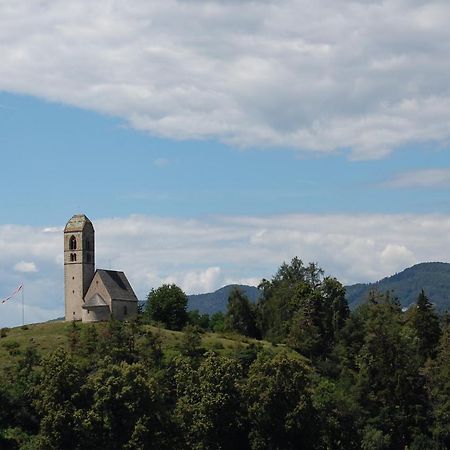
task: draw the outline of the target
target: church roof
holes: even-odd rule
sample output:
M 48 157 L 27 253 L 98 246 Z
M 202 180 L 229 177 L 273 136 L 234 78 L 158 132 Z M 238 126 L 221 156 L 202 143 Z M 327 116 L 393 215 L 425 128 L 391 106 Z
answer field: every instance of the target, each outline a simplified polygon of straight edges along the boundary
M 86 225 L 91 225 L 89 226 L 93 227 L 92 222 L 88 219 L 86 215 L 82 214 L 77 214 L 72 217 L 67 223 L 65 227 L 65 232 L 78 231 L 82 231 Z
M 110 296 L 114 300 L 137 301 L 137 298 L 127 278 L 123 272 L 117 271 L 99 269 L 95 272 L 97 272 Z

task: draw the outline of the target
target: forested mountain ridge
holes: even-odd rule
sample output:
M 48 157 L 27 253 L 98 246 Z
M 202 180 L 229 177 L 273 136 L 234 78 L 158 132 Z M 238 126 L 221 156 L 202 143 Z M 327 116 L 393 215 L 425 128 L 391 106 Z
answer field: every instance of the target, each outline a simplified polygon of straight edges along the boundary
M 359 304 L 365 301 L 371 290 L 376 290 L 382 293 L 390 291 L 397 297 L 403 307 L 407 307 L 416 302 L 419 293 L 423 289 L 438 311 L 450 310 L 450 264 L 441 262 L 428 262 L 417 264 L 400 272 L 373 283 L 361 283 L 345 286 L 349 306 L 352 310 Z M 238 287 L 248 298 L 253 304 L 261 297 L 261 292 L 254 286 L 232 284 L 225 286 L 211 293 L 188 295 L 188 309 L 197 310 L 201 313 L 211 314 L 217 312 L 226 310 L 229 294 L 234 287 Z
M 371 290 L 375 290 L 381 293 L 391 291 L 393 295 L 397 297 L 403 307 L 408 307 L 416 301 L 418 296 L 422 289 L 430 299 L 435 306 L 437 310 L 443 311 L 450 309 L 450 264 L 441 262 L 429 262 L 417 264 L 400 272 L 373 283 L 362 283 L 346 286 L 346 295 L 350 308 L 352 309 L 365 300 Z

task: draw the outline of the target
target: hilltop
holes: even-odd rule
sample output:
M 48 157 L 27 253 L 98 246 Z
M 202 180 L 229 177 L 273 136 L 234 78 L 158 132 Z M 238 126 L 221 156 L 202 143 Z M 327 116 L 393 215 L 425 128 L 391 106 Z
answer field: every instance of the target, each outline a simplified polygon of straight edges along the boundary
M 450 264 L 439 262 L 429 262 L 415 265 L 400 272 L 373 283 L 363 283 L 347 286 L 346 285 L 347 299 L 351 308 L 355 307 L 366 299 L 369 292 L 374 289 L 381 292 L 391 291 L 399 300 L 403 307 L 408 307 L 415 302 L 422 288 L 438 310 L 442 311 L 450 309 Z
M 450 263 L 428 262 L 418 264 L 393 275 L 372 283 L 361 283 L 345 286 L 349 305 L 351 309 L 365 301 L 369 292 L 374 289 L 381 292 L 391 291 L 399 299 L 402 306 L 407 307 L 415 302 L 419 293 L 423 289 L 437 309 L 443 311 L 450 309 Z M 261 292 L 254 286 L 232 284 L 225 286 L 212 293 L 189 295 L 188 310 L 197 310 L 201 313 L 212 314 L 219 311 L 226 312 L 228 297 L 231 290 L 236 287 L 242 290 L 251 302 L 255 303 L 260 298 Z
M 26 349 L 32 346 L 43 356 L 60 348 L 65 350 L 69 349 L 68 339 L 72 324 L 63 320 L 55 320 L 49 322 L 33 324 L 23 327 L 5 328 L 0 339 L 0 372 L 16 363 Z M 201 336 L 201 345 L 205 351 L 212 350 L 224 354 L 231 354 L 244 348 L 253 343 L 272 349 L 272 344 L 265 341 L 259 341 L 234 333 L 222 333 L 204 332 Z M 171 330 L 149 325 L 143 326 L 160 339 L 162 350 L 168 355 L 179 354 L 184 332 Z M 81 328 L 95 327 L 99 330 L 106 328 L 109 323 L 83 324 L 77 321 L 77 326 Z

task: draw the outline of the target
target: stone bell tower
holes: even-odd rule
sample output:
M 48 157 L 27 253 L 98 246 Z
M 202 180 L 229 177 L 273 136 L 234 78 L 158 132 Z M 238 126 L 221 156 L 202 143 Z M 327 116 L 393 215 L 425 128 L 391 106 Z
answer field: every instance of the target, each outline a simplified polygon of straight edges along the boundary
M 82 307 L 84 303 L 84 297 L 90 285 L 94 275 L 95 265 L 95 233 L 94 228 L 90 220 L 83 214 L 75 215 L 68 221 L 64 230 L 64 274 L 65 296 L 65 321 L 82 320 Z

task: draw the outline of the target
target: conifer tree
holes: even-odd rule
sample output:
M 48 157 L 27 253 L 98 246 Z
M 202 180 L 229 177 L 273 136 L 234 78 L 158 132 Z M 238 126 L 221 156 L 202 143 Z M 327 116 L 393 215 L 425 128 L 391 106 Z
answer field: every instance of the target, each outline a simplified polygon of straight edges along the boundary
M 435 356 L 437 344 L 438 344 L 440 336 L 440 330 L 439 319 L 431 302 L 422 290 L 417 299 L 416 304 L 412 313 L 411 324 L 416 333 L 419 340 L 419 352 L 424 362 L 427 358 Z

